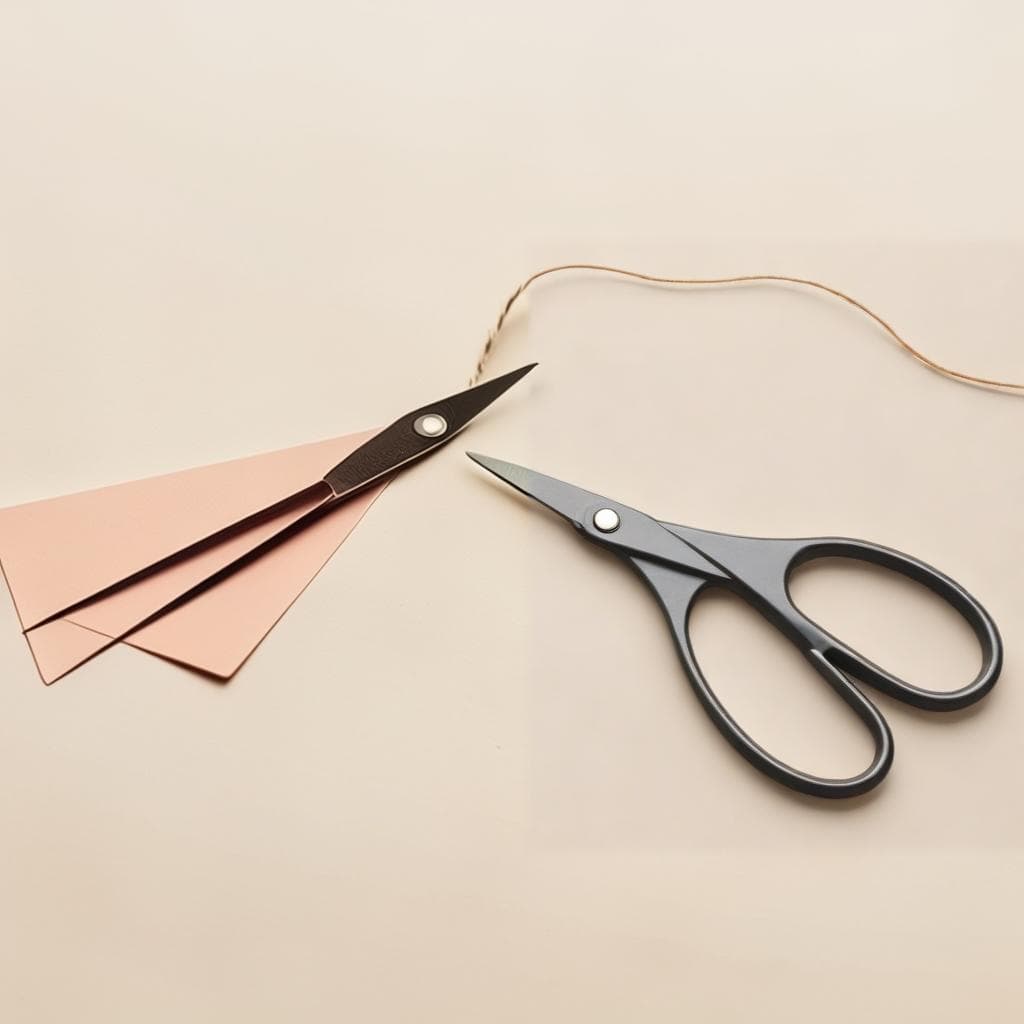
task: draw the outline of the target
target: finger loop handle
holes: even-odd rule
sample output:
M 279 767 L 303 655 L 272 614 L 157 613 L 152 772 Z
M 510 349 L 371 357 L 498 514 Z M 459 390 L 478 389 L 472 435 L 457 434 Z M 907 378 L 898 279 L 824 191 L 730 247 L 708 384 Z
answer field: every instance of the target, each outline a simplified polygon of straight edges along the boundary
M 875 564 L 904 576 L 924 586 L 959 613 L 971 628 L 980 646 L 982 663 L 975 678 L 964 686 L 952 691 L 935 691 L 916 686 L 892 674 L 826 632 L 831 644 L 829 659 L 840 668 L 888 695 L 918 708 L 933 711 L 949 711 L 961 709 L 979 701 L 994 687 L 1001 671 L 1003 656 L 1002 641 L 996 624 L 984 607 L 959 583 L 925 562 L 890 548 L 868 542 L 846 538 L 829 538 L 802 543 L 790 560 L 786 575 L 802 564 L 822 557 L 843 557 Z
M 888 725 L 870 700 L 816 649 L 804 652 L 813 667 L 853 710 L 868 730 L 874 744 L 874 754 L 870 765 L 857 775 L 842 779 L 823 778 L 797 769 L 771 754 L 751 737 L 728 712 L 706 679 L 695 654 L 689 633 L 689 619 L 696 599 L 708 584 L 706 580 L 674 571 L 670 568 L 640 559 L 633 559 L 635 566 L 654 591 L 668 620 L 680 659 L 693 689 L 712 722 L 732 747 L 754 767 L 776 781 L 796 791 L 820 798 L 849 798 L 868 792 L 883 780 L 891 767 L 893 756 L 893 740 Z

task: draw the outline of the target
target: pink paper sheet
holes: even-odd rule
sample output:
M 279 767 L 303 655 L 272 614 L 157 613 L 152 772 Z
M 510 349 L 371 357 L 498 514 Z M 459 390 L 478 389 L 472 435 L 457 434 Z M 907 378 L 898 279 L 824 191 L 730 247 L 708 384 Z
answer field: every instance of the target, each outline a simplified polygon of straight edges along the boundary
M 113 643 L 115 638 L 300 515 L 305 507 L 293 508 L 121 590 L 40 626 L 43 620 L 196 541 L 259 511 L 314 481 L 375 433 L 371 431 L 0 510 L 0 563 L 43 682 L 51 683 Z M 193 599 L 125 637 L 125 643 L 220 677 L 232 675 L 353 529 L 384 484 L 354 497 L 283 543 Z

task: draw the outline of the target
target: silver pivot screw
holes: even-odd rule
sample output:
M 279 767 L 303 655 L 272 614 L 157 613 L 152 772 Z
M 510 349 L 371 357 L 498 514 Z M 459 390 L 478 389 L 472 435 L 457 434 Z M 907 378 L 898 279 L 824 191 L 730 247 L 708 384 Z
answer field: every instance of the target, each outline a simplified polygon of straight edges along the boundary
M 618 529 L 620 525 L 620 517 L 612 508 L 601 508 L 594 513 L 593 519 L 593 523 L 596 529 L 604 533 L 611 533 Z
M 413 425 L 415 431 L 421 436 L 429 438 L 439 437 L 447 431 L 448 425 L 444 417 L 435 413 L 428 413 L 417 418 Z

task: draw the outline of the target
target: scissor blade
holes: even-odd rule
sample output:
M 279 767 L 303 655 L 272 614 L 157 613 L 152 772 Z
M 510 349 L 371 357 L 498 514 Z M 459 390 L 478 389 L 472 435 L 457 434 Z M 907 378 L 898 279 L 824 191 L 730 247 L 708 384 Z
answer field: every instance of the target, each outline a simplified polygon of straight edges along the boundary
M 724 579 L 728 575 L 706 558 L 683 537 L 673 532 L 673 528 L 621 503 L 518 465 L 472 452 L 466 452 L 472 460 L 522 493 L 567 519 L 591 541 L 632 559 L 652 560 L 710 579 Z M 597 522 L 598 510 L 614 514 L 614 524 L 607 530 Z
M 324 506 L 364 489 L 403 465 L 429 453 L 447 441 L 534 367 L 534 363 L 407 414 L 363 444 L 321 479 L 299 491 L 201 538 L 83 598 L 26 625 L 26 631 L 44 626 L 77 610 L 91 605 L 178 563 L 288 511 L 309 505 Z M 436 435 L 417 433 L 417 421 L 428 416 L 439 417 L 445 428 Z M 298 521 L 308 521 L 305 512 Z M 294 531 L 289 526 L 287 536 Z
M 424 406 L 404 415 L 364 444 L 324 476 L 336 498 L 361 490 L 405 465 L 430 453 L 451 439 L 482 411 L 537 365 L 533 363 L 477 386 Z
M 506 461 L 467 451 L 466 455 L 479 465 L 524 494 L 577 525 L 581 525 L 586 512 L 597 504 L 605 503 L 607 499 L 557 479 Z

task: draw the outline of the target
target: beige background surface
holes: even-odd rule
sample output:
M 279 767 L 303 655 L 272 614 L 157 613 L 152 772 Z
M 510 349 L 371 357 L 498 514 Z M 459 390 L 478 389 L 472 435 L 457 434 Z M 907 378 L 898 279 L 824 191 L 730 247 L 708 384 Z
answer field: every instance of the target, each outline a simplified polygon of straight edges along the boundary
M 234 681 L 223 688 L 129 649 L 109 653 L 48 691 L 39 684 L 7 598 L 0 602 L 0 821 L 0 1018 L 14 1022 L 864 1020 L 1020 1019 L 1024 592 L 1020 582 L 1023 401 L 959 387 L 922 371 L 851 310 L 813 295 L 763 288 L 685 294 L 575 279 L 541 287 L 505 336 L 494 370 L 539 357 L 543 367 L 454 445 L 397 482 Z M 1018 294 L 1024 258 L 1019 120 L 1021 11 L 1010 3 L 860 4 L 856 12 L 809 3 L 755 4 L 266 4 L 7 3 L 0 32 L 0 346 L 0 503 L 8 504 L 368 427 L 462 383 L 504 295 L 534 265 L 557 259 L 609 259 L 685 275 L 775 270 L 824 278 L 875 305 L 939 360 L 1022 380 Z M 852 533 L 904 548 L 948 570 L 984 599 L 1003 628 L 1009 654 L 1001 687 L 979 711 L 939 720 L 882 702 L 896 732 L 897 765 L 875 798 L 826 807 L 763 782 L 714 733 L 687 690 L 658 611 L 637 580 L 470 466 L 464 446 L 547 470 L 670 519 L 758 534 Z M 697 634 L 709 673 L 754 735 L 809 768 L 841 771 L 861 762 L 865 743 L 811 675 L 750 615 L 721 599 L 701 608 Z M 953 685 L 974 666 L 971 642 L 935 603 L 867 573 L 824 568 L 797 581 L 798 598 L 830 627 L 915 679 Z

